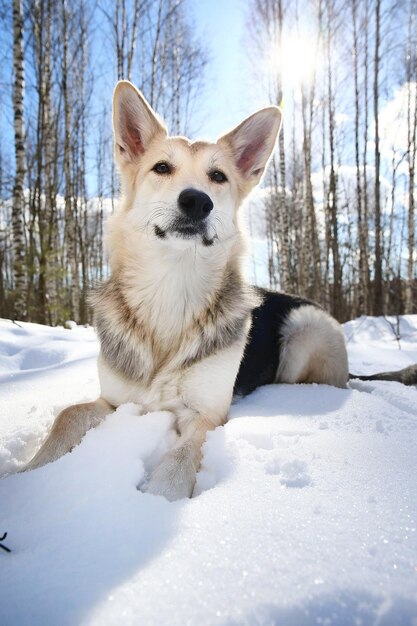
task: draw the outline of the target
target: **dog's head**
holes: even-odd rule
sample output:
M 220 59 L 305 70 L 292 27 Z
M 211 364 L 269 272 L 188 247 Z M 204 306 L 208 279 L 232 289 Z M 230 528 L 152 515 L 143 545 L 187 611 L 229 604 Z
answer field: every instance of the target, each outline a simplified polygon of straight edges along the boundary
M 279 108 L 272 106 L 258 111 L 213 144 L 206 142 L 192 142 L 182 137 L 169 137 L 165 128 L 139 91 L 129 81 L 120 81 L 115 88 L 113 102 L 113 120 L 115 144 L 115 157 L 121 177 L 123 191 L 126 197 L 125 210 L 129 211 L 129 221 L 132 227 L 157 240 L 177 246 L 183 246 L 199 244 L 206 247 L 231 238 L 237 231 L 237 211 L 243 199 L 260 180 L 273 150 L 280 126 L 281 116 Z

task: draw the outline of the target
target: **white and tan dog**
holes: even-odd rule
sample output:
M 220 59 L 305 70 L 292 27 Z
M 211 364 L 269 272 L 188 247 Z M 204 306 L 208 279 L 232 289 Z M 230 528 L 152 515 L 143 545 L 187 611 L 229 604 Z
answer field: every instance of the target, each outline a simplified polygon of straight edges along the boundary
M 267 382 L 321 382 L 343 387 L 348 381 L 348 366 L 343 334 L 338 323 L 313 303 L 302 299 L 251 288 L 244 283 L 241 264 L 245 249 L 237 215 L 243 199 L 260 180 L 274 147 L 280 126 L 281 113 L 277 107 L 264 108 L 246 119 L 236 128 L 213 144 L 168 136 L 165 128 L 137 89 L 128 81 L 120 81 L 114 91 L 113 114 L 116 160 L 121 177 L 122 197 L 118 211 L 109 220 L 107 235 L 112 277 L 91 296 L 101 348 L 98 364 L 101 393 L 98 401 L 66 408 L 57 418 L 47 439 L 27 468 L 31 469 L 55 460 L 78 444 L 86 432 L 118 406 L 127 402 L 138 403 L 142 413 L 167 409 L 175 415 L 178 434 L 176 443 L 150 477 L 146 491 L 172 500 L 191 495 L 206 433 L 226 420 L 233 393 L 242 395 Z

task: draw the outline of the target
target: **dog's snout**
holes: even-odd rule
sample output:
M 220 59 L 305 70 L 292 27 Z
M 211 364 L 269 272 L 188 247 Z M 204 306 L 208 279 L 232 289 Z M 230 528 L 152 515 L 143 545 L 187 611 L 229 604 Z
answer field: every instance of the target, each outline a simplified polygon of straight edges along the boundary
M 213 208 L 213 203 L 209 196 L 205 193 L 194 189 L 186 189 L 180 193 L 178 200 L 178 204 L 180 208 L 188 217 L 194 221 L 200 221 L 207 217 Z

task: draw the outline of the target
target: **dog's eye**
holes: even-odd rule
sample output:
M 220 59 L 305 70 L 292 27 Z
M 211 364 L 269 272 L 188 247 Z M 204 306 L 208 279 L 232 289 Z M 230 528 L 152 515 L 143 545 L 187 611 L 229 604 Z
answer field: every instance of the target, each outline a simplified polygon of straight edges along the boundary
M 221 184 L 225 182 L 228 180 L 226 176 L 222 171 L 218 170 L 214 170 L 210 172 L 209 173 L 209 177 L 211 181 Z
M 166 162 L 157 162 L 152 169 L 155 173 L 160 174 L 170 174 L 172 171 L 172 167 Z

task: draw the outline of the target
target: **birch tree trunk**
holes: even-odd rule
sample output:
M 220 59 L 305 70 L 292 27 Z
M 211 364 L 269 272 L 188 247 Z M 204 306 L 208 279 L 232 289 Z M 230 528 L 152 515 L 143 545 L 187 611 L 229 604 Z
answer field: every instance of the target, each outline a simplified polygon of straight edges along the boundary
M 407 277 L 405 308 L 405 313 L 414 313 L 416 308 L 414 296 L 415 264 L 415 201 L 414 197 L 415 191 L 415 174 L 417 139 L 417 73 L 416 66 L 417 54 L 416 47 L 417 41 L 416 24 L 415 3 L 411 0 L 410 5 L 409 25 L 407 41 L 407 63 L 406 67 L 407 81 L 407 159 L 409 175 L 408 196 L 408 218 L 407 222 L 408 230 L 408 244 Z
M 380 179 L 380 148 L 379 125 L 379 77 L 380 55 L 380 35 L 381 13 L 381 0 L 376 0 L 375 5 L 375 38 L 374 61 L 374 85 L 373 94 L 374 114 L 375 136 L 375 203 L 374 210 L 375 232 L 375 242 L 374 251 L 375 255 L 374 270 L 374 288 L 373 311 L 373 315 L 381 315 L 383 311 L 382 261 L 381 240 L 381 202 Z
M 69 71 L 69 55 L 68 18 L 67 1 L 63 0 L 62 5 L 62 35 L 63 49 L 62 72 L 62 91 L 64 107 L 64 122 L 65 126 L 64 135 L 64 166 L 65 188 L 65 229 L 68 287 L 70 298 L 70 307 L 69 314 L 71 318 L 78 322 L 79 318 L 79 283 L 76 238 L 75 210 L 73 192 L 71 165 L 71 107 L 68 87 Z
M 284 291 L 290 290 L 290 262 L 289 239 L 289 229 L 288 210 L 286 198 L 286 169 L 285 146 L 284 125 L 282 124 L 278 142 L 279 152 L 279 172 L 280 188 L 278 197 L 279 201 L 278 205 L 279 245 L 280 288 Z M 278 105 L 282 105 L 283 98 L 282 79 L 282 53 L 279 56 L 279 65 L 277 70 L 276 100 Z M 283 31 L 283 4 L 282 0 L 278 0 L 278 16 L 278 47 L 282 49 L 283 41 L 282 33 Z
M 327 199 L 328 214 L 330 222 L 330 245 L 332 253 L 333 281 L 332 313 L 337 319 L 341 319 L 342 313 L 342 276 L 339 253 L 338 220 L 338 200 L 337 177 L 335 166 L 335 118 L 333 84 L 333 74 L 331 50 L 333 37 L 334 25 L 334 3 L 328 1 L 327 6 L 328 13 L 327 26 L 327 94 L 329 134 L 329 148 L 330 164 L 329 187 Z
M 364 116 L 363 133 L 363 239 L 366 247 L 364 260 L 365 266 L 366 295 L 364 299 L 365 313 L 369 315 L 372 313 L 371 303 L 370 282 L 369 244 L 368 220 L 369 216 L 368 189 L 368 172 L 367 168 L 368 148 L 368 128 L 369 120 L 368 97 L 369 71 L 368 63 L 369 47 L 369 0 L 365 0 L 364 49 L 364 86 L 363 90 L 364 94 L 363 103 Z
M 53 325 L 57 324 L 57 294 L 56 275 L 58 266 L 56 226 L 56 200 L 57 190 L 54 183 L 53 141 L 52 106 L 51 101 L 52 81 L 51 58 L 52 5 L 52 0 L 47 0 L 45 24 L 45 64 L 44 101 L 44 126 L 45 130 L 44 143 L 45 185 L 45 214 L 46 228 L 44 253 L 45 257 L 45 312 L 48 324 Z
M 355 107 L 355 155 L 356 177 L 356 201 L 357 223 L 357 236 L 359 247 L 359 283 L 357 303 L 357 314 L 361 315 L 366 313 L 368 308 L 369 274 L 367 270 L 367 227 L 366 220 L 363 219 L 363 212 L 361 170 L 359 141 L 360 121 L 360 113 L 359 66 L 358 59 L 359 55 L 358 32 L 357 0 L 352 0 L 353 51 L 354 75 Z M 369 27 L 366 22 L 365 28 Z
M 22 0 L 13 0 L 13 65 L 14 75 L 13 98 L 14 120 L 15 168 L 15 175 L 13 193 L 12 218 L 13 244 L 13 262 L 14 298 L 13 315 L 15 319 L 25 320 L 27 318 L 25 256 L 24 215 L 25 206 L 24 195 L 24 189 L 26 165 L 24 119 L 24 56 Z
M 312 135 L 312 94 L 308 99 L 306 93 L 306 89 L 303 85 L 302 90 L 302 109 L 303 131 L 303 146 L 305 185 L 305 200 L 307 212 L 307 222 L 306 237 L 312 261 L 310 268 L 311 276 L 311 289 L 309 295 L 319 301 L 321 301 L 323 296 L 322 290 L 321 257 L 314 200 L 311 165 L 312 165 L 312 153 L 311 149 Z

